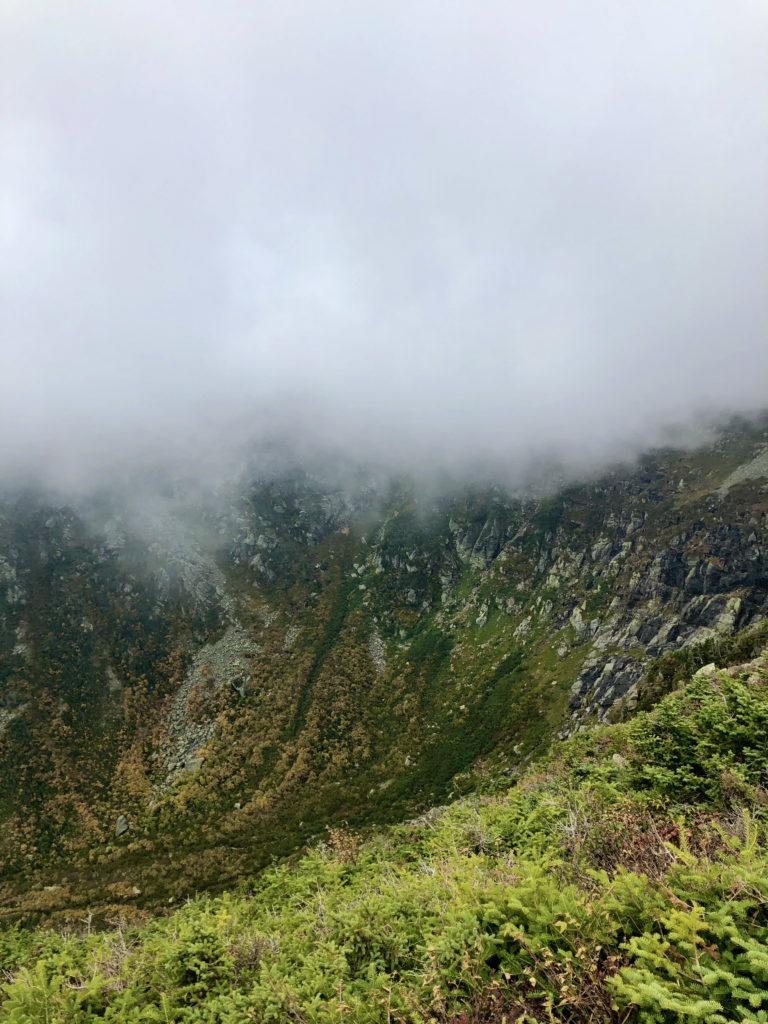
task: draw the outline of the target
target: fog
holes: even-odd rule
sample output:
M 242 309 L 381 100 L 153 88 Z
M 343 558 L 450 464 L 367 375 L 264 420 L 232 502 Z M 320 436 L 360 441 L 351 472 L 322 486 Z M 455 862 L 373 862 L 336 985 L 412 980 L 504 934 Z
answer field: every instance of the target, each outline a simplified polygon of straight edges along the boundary
M 481 464 L 512 478 L 553 459 L 574 473 L 592 470 L 706 421 L 768 407 L 768 10 L 757 0 L 535 0 L 409 0 L 178 3 L 0 0 L 1 153 L 0 160 L 0 479 L 31 475 L 63 487 L 182 465 L 207 474 L 265 444 L 287 444 L 307 454 L 327 449 L 412 471 L 436 466 L 454 473 Z

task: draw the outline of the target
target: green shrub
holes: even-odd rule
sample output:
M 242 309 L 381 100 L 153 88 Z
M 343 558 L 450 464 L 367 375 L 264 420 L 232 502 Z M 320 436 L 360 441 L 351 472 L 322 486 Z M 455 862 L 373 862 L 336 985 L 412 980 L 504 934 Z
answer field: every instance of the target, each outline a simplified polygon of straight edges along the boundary
M 632 721 L 575 736 L 505 794 L 466 800 L 411 824 L 385 830 L 367 840 L 339 830 L 292 864 L 273 867 L 238 893 L 192 901 L 167 919 L 156 920 L 139 929 L 68 939 L 51 932 L 0 931 L 0 950 L 7 979 L 0 990 L 0 1021 L 16 1024 L 253 1024 L 499 1024 L 504 1020 L 669 1024 L 680 1020 L 768 1022 L 768 846 L 762 799 L 768 761 L 768 688 L 763 674 L 745 678 L 716 676 L 696 681 Z

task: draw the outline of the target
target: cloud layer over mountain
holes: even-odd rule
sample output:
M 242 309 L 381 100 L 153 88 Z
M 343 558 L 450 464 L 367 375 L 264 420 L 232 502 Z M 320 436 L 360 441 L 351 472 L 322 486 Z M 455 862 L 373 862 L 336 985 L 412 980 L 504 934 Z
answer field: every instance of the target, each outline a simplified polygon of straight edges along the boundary
M 91 479 L 111 468 L 196 455 L 208 460 L 252 437 L 280 434 L 408 464 L 434 459 L 454 468 L 476 457 L 514 467 L 546 453 L 579 467 L 655 441 L 667 424 L 768 405 L 768 64 L 768 13 L 758 0 L 613 0 L 313 2 L 86 3 L 6 0 L 0 17 L 3 147 L 0 163 L 1 386 L 0 459 L 5 475 L 28 467 L 58 481 Z

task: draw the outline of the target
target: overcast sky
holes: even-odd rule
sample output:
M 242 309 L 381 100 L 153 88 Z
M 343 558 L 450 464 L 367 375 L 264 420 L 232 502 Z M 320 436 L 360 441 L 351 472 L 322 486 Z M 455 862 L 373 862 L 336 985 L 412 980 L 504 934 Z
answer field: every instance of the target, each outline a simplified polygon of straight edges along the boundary
M 768 406 L 768 9 L 762 0 L 313 0 L 152 0 L 0 0 L 0 464 L 5 473 L 28 466 L 59 479 L 96 477 L 110 467 L 195 452 L 209 459 L 264 431 L 346 446 L 358 457 L 386 452 L 397 464 L 435 458 L 453 467 L 478 456 L 511 466 L 552 451 L 573 465 L 600 461 L 629 446 L 652 444 L 664 426 L 707 414 Z

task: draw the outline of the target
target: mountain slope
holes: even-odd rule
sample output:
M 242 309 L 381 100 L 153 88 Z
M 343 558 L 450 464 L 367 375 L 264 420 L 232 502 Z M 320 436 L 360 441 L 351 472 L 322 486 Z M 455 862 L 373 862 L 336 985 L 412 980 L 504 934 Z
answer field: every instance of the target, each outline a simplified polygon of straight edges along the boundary
M 476 786 L 479 756 L 512 773 L 541 745 L 643 702 L 647 667 L 655 655 L 723 637 L 765 616 L 768 602 L 768 501 L 764 428 L 739 427 L 700 452 L 667 451 L 545 499 L 515 498 L 496 487 L 425 498 L 411 486 L 357 481 L 333 488 L 296 471 L 194 502 L 173 493 L 132 504 L 107 497 L 64 509 L 32 494 L 6 502 L 0 524 L 4 589 L 0 607 L 2 722 L 0 745 L 3 881 L 0 895 L 8 913 L 160 906 L 197 889 L 220 887 L 297 848 L 330 823 L 396 820 Z
M 765 655 L 719 672 L 711 665 L 650 711 L 624 724 L 595 728 L 554 747 L 551 755 L 495 796 L 469 798 L 367 838 L 334 827 L 299 861 L 269 870 L 236 893 L 189 901 L 168 918 L 137 929 L 119 920 L 105 935 L 92 932 L 88 918 L 80 924 L 81 937 L 0 930 L 0 942 L 7 979 L 0 992 L 0 1021 L 165 1021 L 244 1024 L 248 1021 L 377 1024 L 499 1024 L 519 1019 L 597 1022 L 681 1020 L 762 1022 L 768 1009 L 768 846 L 765 816 L 768 794 L 768 661 Z

